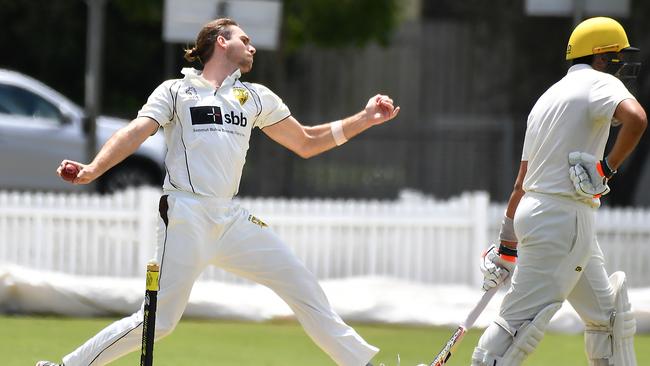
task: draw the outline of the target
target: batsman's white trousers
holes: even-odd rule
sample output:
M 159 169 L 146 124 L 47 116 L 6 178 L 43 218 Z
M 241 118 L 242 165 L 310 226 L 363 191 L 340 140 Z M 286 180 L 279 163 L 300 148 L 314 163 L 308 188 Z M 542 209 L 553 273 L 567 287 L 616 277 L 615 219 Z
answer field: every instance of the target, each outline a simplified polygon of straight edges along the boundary
M 597 242 L 595 232 L 595 209 L 567 198 L 551 195 L 528 192 L 524 195 L 517 208 L 514 220 L 515 232 L 519 240 L 517 266 L 512 278 L 510 289 L 505 296 L 500 309 L 500 315 L 512 329 L 517 329 L 526 321 L 530 321 L 545 307 L 552 303 L 568 300 L 586 324 L 605 326 L 609 324 L 611 314 L 614 309 L 615 294 L 605 269 L 603 254 Z M 492 354 L 503 355 L 512 340 L 504 338 L 505 332 L 498 331 L 498 326 L 494 322 L 485 332 L 479 341 L 479 347 L 486 349 Z
M 168 192 L 161 199 L 156 258 L 161 265 L 156 320 L 156 340 L 169 334 L 179 321 L 186 306 L 194 282 L 206 266 L 211 264 L 270 288 L 288 304 L 307 333 L 339 366 L 365 366 L 377 352 L 378 348 L 368 344 L 334 312 L 316 279 L 272 230 L 229 199 L 200 198 L 188 193 Z M 104 365 L 141 347 L 143 312 L 139 311 L 108 326 L 64 359 L 65 366 L 93 366 Z

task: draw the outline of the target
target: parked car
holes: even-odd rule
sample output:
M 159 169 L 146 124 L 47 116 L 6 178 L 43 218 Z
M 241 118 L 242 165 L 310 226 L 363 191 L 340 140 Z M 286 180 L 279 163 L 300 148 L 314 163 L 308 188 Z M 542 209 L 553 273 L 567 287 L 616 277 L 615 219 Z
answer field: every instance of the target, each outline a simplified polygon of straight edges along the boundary
M 26 75 L 13 71 L 0 69 L 0 189 L 76 191 L 84 188 L 69 184 L 58 177 L 55 171 L 60 162 L 65 158 L 86 163 L 86 137 L 84 131 L 86 120 L 83 110 L 68 99 L 48 86 Z M 160 131 L 145 141 L 138 150 L 124 161 L 107 172 L 98 180 L 96 187 L 100 192 L 109 193 L 131 186 L 146 185 L 160 186 L 164 177 L 164 159 L 165 151 L 164 138 Z M 97 149 L 117 130 L 129 121 L 100 115 L 96 122 Z

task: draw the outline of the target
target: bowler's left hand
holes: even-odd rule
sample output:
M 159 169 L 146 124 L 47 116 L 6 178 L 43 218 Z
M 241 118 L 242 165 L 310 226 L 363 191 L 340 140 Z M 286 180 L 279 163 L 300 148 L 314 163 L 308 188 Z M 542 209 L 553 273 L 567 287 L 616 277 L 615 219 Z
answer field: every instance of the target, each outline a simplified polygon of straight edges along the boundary
M 365 108 L 368 121 L 371 125 L 378 125 L 390 120 L 397 116 L 400 110 L 400 106 L 396 107 L 393 105 L 393 101 L 389 96 L 378 94 L 371 98 L 370 98 Z

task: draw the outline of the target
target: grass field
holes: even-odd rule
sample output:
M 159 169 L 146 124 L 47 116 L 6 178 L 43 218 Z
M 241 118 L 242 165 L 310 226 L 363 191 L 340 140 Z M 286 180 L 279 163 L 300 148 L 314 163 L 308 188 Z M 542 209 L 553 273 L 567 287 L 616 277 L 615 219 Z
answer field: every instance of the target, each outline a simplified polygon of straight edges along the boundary
M 241 366 L 246 365 L 265 366 L 334 365 L 308 338 L 297 323 L 290 321 L 263 323 L 242 323 L 238 322 L 183 320 L 172 335 L 156 343 L 154 365 L 159 366 L 181 366 L 210 365 Z M 65 318 L 0 316 L 0 351 L 3 366 L 30 366 L 40 359 L 60 360 L 61 356 L 69 352 L 112 321 L 114 319 L 71 319 Z M 397 353 L 401 356 L 401 365 L 410 366 L 430 360 L 439 350 L 451 333 L 452 329 L 357 324 L 354 328 L 371 343 L 383 349 L 374 360 L 375 364 L 382 362 L 389 366 L 395 366 Z M 583 355 L 583 335 L 547 334 L 538 349 L 524 365 L 530 366 L 567 365 L 574 366 L 587 364 Z M 469 333 L 448 365 L 469 365 L 470 355 L 482 331 L 478 330 Z M 639 365 L 650 365 L 650 335 L 637 335 L 636 344 Z M 139 355 L 135 352 L 111 364 L 117 366 L 139 366 Z

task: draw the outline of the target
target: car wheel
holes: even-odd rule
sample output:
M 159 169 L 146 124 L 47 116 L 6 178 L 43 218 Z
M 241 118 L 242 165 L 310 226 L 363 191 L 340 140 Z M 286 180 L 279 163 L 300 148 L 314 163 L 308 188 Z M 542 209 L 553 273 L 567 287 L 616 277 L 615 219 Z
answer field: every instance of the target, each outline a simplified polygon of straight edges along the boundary
M 147 186 L 160 186 L 161 182 L 157 174 L 150 168 L 137 164 L 123 163 L 109 170 L 99 182 L 98 188 L 101 193 L 111 193 L 123 190 L 130 187 Z

